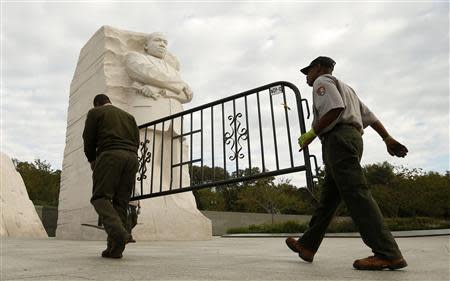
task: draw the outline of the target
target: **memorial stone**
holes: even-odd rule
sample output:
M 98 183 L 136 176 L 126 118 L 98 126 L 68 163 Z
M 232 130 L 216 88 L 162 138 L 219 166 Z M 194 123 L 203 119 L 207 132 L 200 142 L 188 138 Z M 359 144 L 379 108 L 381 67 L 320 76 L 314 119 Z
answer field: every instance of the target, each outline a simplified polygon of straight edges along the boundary
M 146 59 L 151 55 L 147 52 L 148 34 L 126 31 L 103 25 L 82 48 L 70 89 L 69 105 L 67 121 L 66 143 L 63 162 L 56 237 L 60 239 L 93 240 L 102 240 L 107 238 L 103 230 L 93 227 L 98 224 L 98 217 L 90 202 L 92 187 L 91 170 L 83 151 L 82 133 L 87 112 L 91 108 L 94 96 L 101 93 L 108 95 L 114 105 L 134 115 L 139 125 L 152 121 L 158 118 L 178 112 L 183 109 L 180 103 L 189 102 L 193 95 L 186 83 L 180 90 L 190 93 L 182 95 L 186 98 L 181 101 L 172 96 L 170 92 L 159 92 L 154 86 L 148 85 L 131 74 L 129 64 L 130 56 L 141 56 Z M 197 209 L 194 196 L 190 191 L 178 194 L 155 198 L 140 200 L 141 213 L 138 220 L 138 224 L 133 230 L 133 237 L 137 240 L 200 240 L 211 239 L 211 222 Z M 170 69 L 172 75 L 179 77 L 179 63 L 175 56 L 167 52 L 158 62 Z M 183 172 L 183 183 L 189 183 L 189 175 L 186 168 Z M 159 106 L 154 106 L 154 102 L 159 102 Z M 156 142 L 162 140 L 157 138 Z
M 12 161 L 6 154 L 0 152 L 1 157 L 0 174 L 1 182 L 0 191 L 1 208 L 0 237 L 28 238 L 48 238 L 47 234 L 32 202 L 29 198 L 24 182 L 21 176 L 17 171 Z

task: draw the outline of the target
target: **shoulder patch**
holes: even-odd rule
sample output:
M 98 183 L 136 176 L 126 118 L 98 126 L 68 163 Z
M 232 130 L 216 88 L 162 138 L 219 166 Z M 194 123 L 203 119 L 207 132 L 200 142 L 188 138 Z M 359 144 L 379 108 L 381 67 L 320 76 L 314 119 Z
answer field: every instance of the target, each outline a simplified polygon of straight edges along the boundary
M 316 94 L 320 96 L 323 96 L 325 93 L 325 87 L 323 86 L 319 86 L 316 91 Z

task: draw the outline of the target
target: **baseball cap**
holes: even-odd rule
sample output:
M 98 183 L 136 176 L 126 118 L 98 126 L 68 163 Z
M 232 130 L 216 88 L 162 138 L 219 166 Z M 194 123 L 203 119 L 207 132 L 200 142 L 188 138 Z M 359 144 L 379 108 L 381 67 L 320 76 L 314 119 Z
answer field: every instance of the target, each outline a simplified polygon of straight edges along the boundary
M 325 66 L 329 67 L 333 70 L 336 63 L 334 60 L 328 57 L 324 56 L 319 56 L 311 62 L 309 66 L 305 67 L 300 70 L 303 74 L 307 75 L 308 72 L 310 68 L 314 66 L 319 64 Z

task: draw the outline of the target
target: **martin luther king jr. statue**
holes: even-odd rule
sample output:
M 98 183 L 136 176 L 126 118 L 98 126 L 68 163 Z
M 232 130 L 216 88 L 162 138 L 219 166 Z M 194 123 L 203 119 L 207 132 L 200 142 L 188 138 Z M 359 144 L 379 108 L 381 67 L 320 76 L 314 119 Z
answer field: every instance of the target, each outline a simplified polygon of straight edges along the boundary
M 133 82 L 132 87 L 136 93 L 129 103 L 130 112 L 136 118 L 138 125 L 144 124 L 179 112 L 183 111 L 182 104 L 190 102 L 193 96 L 193 92 L 187 83 L 181 79 L 178 60 L 166 51 L 168 42 L 163 33 L 155 32 L 147 36 L 143 48 L 145 52 L 129 52 L 125 58 L 126 71 Z M 179 163 L 180 159 L 188 159 L 189 148 L 187 144 L 181 144 L 181 138 L 176 138 L 172 140 L 173 136 L 181 135 L 181 117 L 165 123 L 163 128 L 161 124 L 147 129 L 141 129 L 141 143 L 145 138 L 150 141 L 147 145 L 153 153 L 152 168 L 147 168 L 148 173 L 146 179 L 142 179 L 143 194 L 150 194 L 150 189 L 157 191 L 180 187 L 180 175 L 182 178 L 183 187 L 189 184 L 189 173 L 186 165 L 181 169 L 171 167 L 172 163 Z M 191 193 L 181 194 L 166 196 L 143 201 L 140 218 L 144 225 L 137 225 L 135 233 L 139 234 L 139 228 L 144 228 L 146 232 L 153 230 L 145 227 L 145 221 L 151 218 L 154 222 L 156 214 L 162 214 L 161 206 L 172 206 L 181 207 L 183 211 L 196 209 L 195 201 Z M 139 192 L 141 182 L 137 181 L 136 188 Z M 183 157 L 181 158 L 181 145 L 183 145 Z M 174 221 L 175 217 L 171 219 L 169 215 L 166 219 Z M 155 143 L 153 152 L 153 141 Z M 180 217 L 174 214 L 178 219 Z
M 125 58 L 126 71 L 133 82 L 131 86 L 136 93 L 130 100 L 129 106 L 131 114 L 136 118 L 138 126 L 182 111 L 182 104 L 191 101 L 193 93 L 188 84 L 181 79 L 179 72 L 179 64 L 173 55 L 167 58 L 167 39 L 161 32 L 155 32 L 147 36 L 143 48 L 145 52 L 143 53 L 133 51 L 128 53 Z M 163 128 L 161 123 L 154 127 L 150 127 L 146 130 L 141 128 L 141 143 L 146 139 L 150 141 L 146 146 L 152 149 L 152 169 L 148 168 L 149 174 L 143 185 L 143 194 L 150 193 L 150 188 L 154 190 L 167 189 L 168 185 L 179 184 L 179 180 L 172 180 L 179 176 L 179 170 L 171 168 L 171 163 L 179 163 L 181 139 L 172 139 L 173 135 L 180 135 L 181 118 L 166 122 Z M 136 183 L 136 190 L 140 189 L 140 182 Z M 182 151 L 187 153 L 188 147 L 184 146 Z M 188 174 L 183 176 L 189 178 Z

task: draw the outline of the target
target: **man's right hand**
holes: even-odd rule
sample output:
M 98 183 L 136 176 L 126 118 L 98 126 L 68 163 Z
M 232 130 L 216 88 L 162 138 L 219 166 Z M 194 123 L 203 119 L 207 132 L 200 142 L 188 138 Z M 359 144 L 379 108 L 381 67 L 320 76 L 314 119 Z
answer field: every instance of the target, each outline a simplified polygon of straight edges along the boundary
M 404 145 L 400 143 L 390 136 L 388 136 L 388 137 L 384 139 L 384 141 L 386 145 L 388 153 L 392 156 L 402 157 L 402 158 L 406 156 L 408 151 L 408 150 Z
M 301 135 L 298 139 L 298 143 L 301 149 L 303 149 L 311 143 L 315 138 L 317 136 L 313 128 L 312 127 L 309 131 Z

